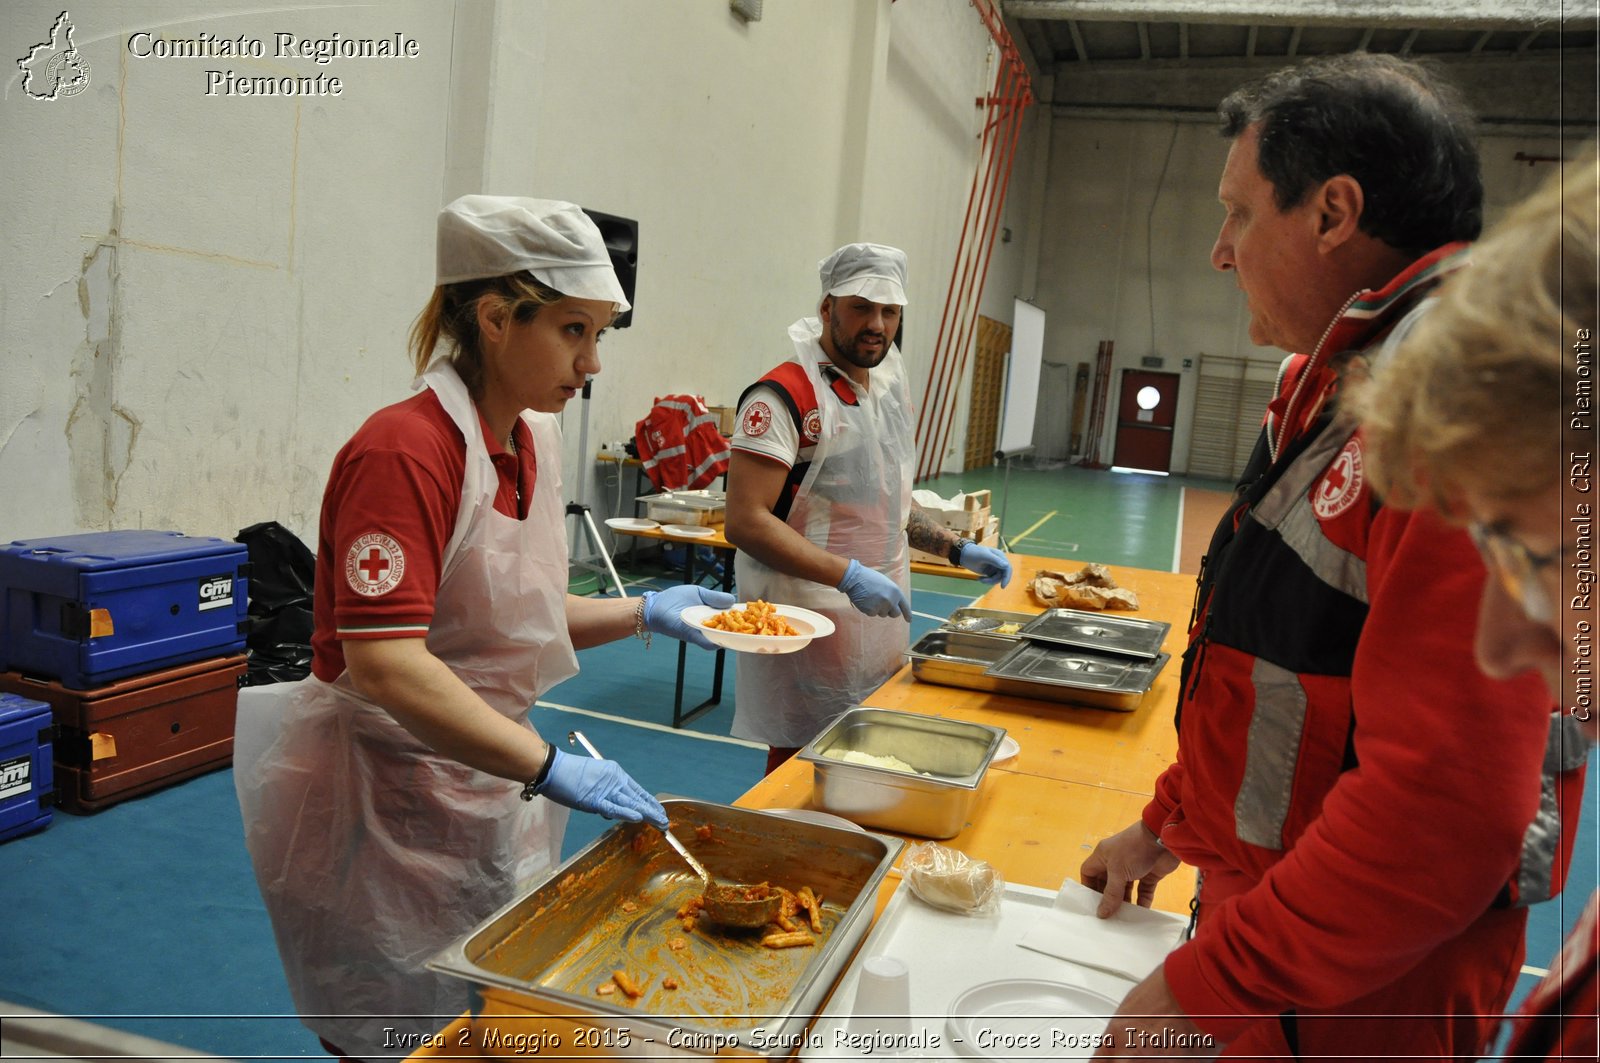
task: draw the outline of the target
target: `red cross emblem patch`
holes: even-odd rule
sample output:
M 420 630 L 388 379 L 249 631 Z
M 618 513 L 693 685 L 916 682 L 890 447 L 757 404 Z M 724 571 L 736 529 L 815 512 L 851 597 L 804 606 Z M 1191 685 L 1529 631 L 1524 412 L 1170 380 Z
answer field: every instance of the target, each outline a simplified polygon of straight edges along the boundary
M 1314 513 L 1321 520 L 1333 519 L 1348 510 L 1360 495 L 1364 480 L 1362 449 L 1358 439 L 1352 437 L 1316 485 L 1312 499 Z
M 356 539 L 347 552 L 344 569 L 347 581 L 356 593 L 369 597 L 383 596 L 400 584 L 405 568 L 404 554 L 400 546 L 393 538 L 381 533 L 369 533 Z
M 742 429 L 746 436 L 757 437 L 765 434 L 772 425 L 772 413 L 770 407 L 763 401 L 753 401 L 747 408 L 742 418 Z
M 820 439 L 821 429 L 820 411 L 814 409 L 809 411 L 804 420 L 803 431 L 807 440 L 813 443 Z

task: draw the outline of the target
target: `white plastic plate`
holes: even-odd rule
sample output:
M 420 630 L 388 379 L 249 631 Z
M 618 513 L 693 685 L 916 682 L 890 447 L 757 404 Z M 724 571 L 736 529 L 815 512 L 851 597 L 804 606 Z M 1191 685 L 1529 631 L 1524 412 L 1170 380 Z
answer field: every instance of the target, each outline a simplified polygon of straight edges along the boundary
M 715 534 L 715 529 L 707 526 L 667 524 L 660 527 L 663 532 L 671 535 L 689 538 L 701 538 L 710 537 Z
M 614 530 L 631 531 L 645 531 L 657 529 L 661 526 L 656 521 L 642 518 L 614 517 L 605 520 L 605 524 Z
M 1089 1059 L 1106 1033 L 1109 1017 L 1117 1010 L 1116 1000 L 1076 985 L 1037 979 L 1009 979 L 984 983 L 962 992 L 951 1002 L 946 1028 L 956 1050 L 977 1058 L 997 1060 L 1040 1059 Z
M 722 647 L 740 652 L 763 653 L 788 653 L 804 648 L 814 638 L 824 637 L 833 633 L 835 624 L 825 616 L 799 607 L 777 604 L 774 608 L 778 615 L 786 619 L 800 634 L 792 636 L 748 634 L 707 627 L 705 622 L 718 613 L 725 611 L 702 605 L 686 608 L 681 615 L 686 622 L 700 628 L 713 643 Z M 743 609 L 747 603 L 737 603 L 732 608 Z
M 1008 734 L 1003 738 L 990 763 L 999 763 L 1015 757 L 1020 752 L 1020 744 Z

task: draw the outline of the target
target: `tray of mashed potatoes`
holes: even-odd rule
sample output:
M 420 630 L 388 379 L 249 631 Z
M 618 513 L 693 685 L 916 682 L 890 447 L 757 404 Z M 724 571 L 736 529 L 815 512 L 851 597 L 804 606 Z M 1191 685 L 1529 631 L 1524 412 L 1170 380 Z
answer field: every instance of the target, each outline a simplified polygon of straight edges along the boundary
M 859 825 L 932 838 L 947 838 L 961 832 L 985 775 L 1006 733 L 1001 727 L 858 705 L 848 710 L 800 751 L 799 757 L 813 766 L 813 803 L 819 810 L 844 817 Z

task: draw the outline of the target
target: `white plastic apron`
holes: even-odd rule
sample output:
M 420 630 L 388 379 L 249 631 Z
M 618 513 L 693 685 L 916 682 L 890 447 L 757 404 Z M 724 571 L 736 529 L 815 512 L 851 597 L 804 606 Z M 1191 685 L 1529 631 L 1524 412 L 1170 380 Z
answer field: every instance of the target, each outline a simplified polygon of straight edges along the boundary
M 789 327 L 795 360 L 802 365 L 818 399 L 822 430 L 811 464 L 795 496 L 786 522 L 812 543 L 836 555 L 857 560 L 894 580 L 909 597 L 909 549 L 906 532 L 914 470 L 914 422 L 902 357 L 896 347 L 871 373 L 868 392 L 855 407 L 836 401 L 820 366 L 828 360 L 820 345 L 821 322 L 807 317 Z M 741 551 L 735 560 L 740 597 L 801 606 L 828 616 L 836 625 L 835 633 L 789 655 L 738 655 L 733 735 L 779 747 L 801 747 L 850 707 L 859 703 L 900 667 L 909 639 L 909 623 L 901 617 L 870 617 L 856 610 L 842 592 L 826 585 L 782 574 Z
M 470 1006 L 468 985 L 422 969 L 435 953 L 511 900 L 518 887 L 557 862 L 568 810 L 546 800 L 520 801 L 519 786 L 438 756 L 402 729 L 386 711 L 356 694 L 347 674 L 330 684 L 317 679 L 241 691 L 236 728 L 235 777 L 247 842 L 297 1009 L 311 1030 L 357 1058 L 397 1055 L 393 1034 L 434 1032 Z M 567 551 L 561 495 L 559 427 L 553 415 L 522 414 L 532 430 L 538 473 L 527 519 L 519 522 L 493 509 L 498 480 L 470 396 L 449 362 L 438 358 L 423 376 L 467 441 L 466 472 L 458 521 L 446 551 L 427 647 L 491 706 L 512 719 L 523 719 L 536 697 L 579 670 L 565 622 Z

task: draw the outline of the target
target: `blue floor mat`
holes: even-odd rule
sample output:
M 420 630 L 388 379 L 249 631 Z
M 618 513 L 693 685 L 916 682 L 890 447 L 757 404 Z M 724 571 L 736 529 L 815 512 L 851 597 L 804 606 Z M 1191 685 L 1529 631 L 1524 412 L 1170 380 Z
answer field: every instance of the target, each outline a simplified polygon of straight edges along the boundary
M 89 817 L 57 813 L 47 830 L 0 845 L 0 901 L 10 913 L 0 934 L 8 960 L 0 977 L 0 1000 L 81 1018 L 217 1055 L 321 1056 L 316 1039 L 299 1026 L 244 847 L 231 770 L 221 770 L 114 806 Z

